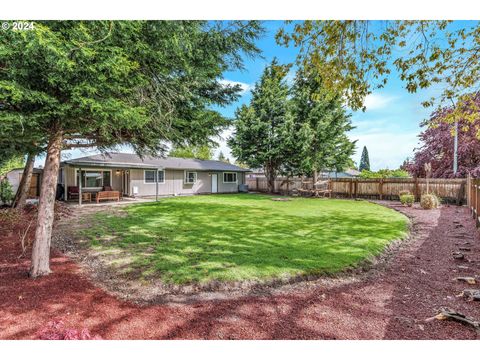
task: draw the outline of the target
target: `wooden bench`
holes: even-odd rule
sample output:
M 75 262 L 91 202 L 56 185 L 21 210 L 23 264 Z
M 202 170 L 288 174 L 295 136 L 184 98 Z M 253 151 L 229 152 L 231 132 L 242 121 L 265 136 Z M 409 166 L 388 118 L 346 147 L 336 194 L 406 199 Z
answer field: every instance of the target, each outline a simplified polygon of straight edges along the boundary
M 101 199 L 102 200 L 113 200 L 120 201 L 120 192 L 118 191 L 101 191 L 96 194 L 96 202 L 99 203 Z

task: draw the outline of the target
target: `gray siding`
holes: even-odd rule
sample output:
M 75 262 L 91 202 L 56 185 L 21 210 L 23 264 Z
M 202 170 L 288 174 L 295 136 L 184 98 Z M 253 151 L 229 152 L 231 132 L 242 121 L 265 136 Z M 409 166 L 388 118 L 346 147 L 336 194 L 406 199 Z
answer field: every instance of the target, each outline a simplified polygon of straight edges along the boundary
M 64 174 L 66 182 L 65 187 L 66 191 L 68 186 L 76 186 L 75 181 L 76 183 L 76 170 L 78 170 L 73 167 L 65 164 L 64 169 Z M 113 189 L 116 190 L 121 191 L 122 187 L 122 179 L 121 172 L 117 174 L 116 169 L 100 169 L 103 170 L 111 170 L 111 184 Z M 82 167 L 82 170 L 101 170 L 99 169 L 91 169 Z
M 6 177 L 8 181 L 12 187 L 13 188 L 13 192 L 16 193 L 18 189 L 23 172 L 23 170 L 19 169 L 15 169 L 17 170 L 13 170 L 7 173 Z
M 245 176 L 242 172 L 237 173 L 237 183 L 223 183 L 223 172 L 205 171 L 197 171 L 197 182 L 194 184 L 184 184 L 184 170 L 179 170 L 165 169 L 165 183 L 158 183 L 158 195 L 169 195 L 200 194 L 211 193 L 212 184 L 211 181 L 211 174 L 214 173 L 218 174 L 218 193 L 238 192 L 238 184 L 245 183 Z M 134 186 L 137 188 L 137 196 L 155 196 L 156 192 L 156 183 L 144 183 L 144 169 L 130 169 L 130 184 L 128 194 L 133 195 Z M 65 165 L 66 186 L 75 186 L 75 169 L 71 166 Z M 116 169 L 112 169 L 112 186 L 114 190 L 122 191 L 122 174 L 117 174 Z M 89 168 L 81 168 L 84 170 Z

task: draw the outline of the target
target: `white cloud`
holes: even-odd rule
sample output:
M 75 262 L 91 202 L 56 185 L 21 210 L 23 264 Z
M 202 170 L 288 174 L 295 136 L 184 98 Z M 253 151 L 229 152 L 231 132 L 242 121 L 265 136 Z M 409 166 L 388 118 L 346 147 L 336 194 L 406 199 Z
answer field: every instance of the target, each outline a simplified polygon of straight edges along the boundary
M 231 149 L 228 147 L 227 142 L 228 138 L 232 135 L 234 129 L 233 126 L 231 126 L 227 128 L 220 134 L 220 136 L 214 139 L 214 140 L 218 142 L 219 146 L 215 149 L 214 156 L 215 159 L 218 158 L 219 153 L 222 152 L 228 158 L 233 162 L 234 158 L 231 153 Z
M 396 97 L 392 96 L 388 96 L 379 94 L 369 94 L 365 99 L 365 108 L 366 106 L 368 112 L 368 110 L 375 110 L 384 108 L 388 106 Z
M 375 133 L 349 135 L 351 140 L 358 140 L 356 144 L 356 154 L 352 157 L 358 165 L 363 147 L 366 146 L 368 150 L 370 163 L 372 170 L 378 170 L 382 168 L 397 169 L 407 157 L 412 157 L 414 148 L 418 147 L 418 132 L 406 133 L 384 132 L 380 131 Z
M 239 85 L 241 88 L 242 89 L 240 94 L 243 95 L 252 89 L 252 85 L 246 83 L 229 80 L 225 79 L 221 79 L 220 81 L 219 79 L 219 83 L 223 85 L 227 85 L 232 86 Z

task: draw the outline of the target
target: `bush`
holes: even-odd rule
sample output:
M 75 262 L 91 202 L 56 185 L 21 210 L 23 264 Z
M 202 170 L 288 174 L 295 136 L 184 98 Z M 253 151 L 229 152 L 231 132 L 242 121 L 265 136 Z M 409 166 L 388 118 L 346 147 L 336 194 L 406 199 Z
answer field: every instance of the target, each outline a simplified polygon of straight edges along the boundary
M 403 205 L 406 205 L 410 207 L 412 206 L 415 200 L 415 199 L 414 195 L 409 194 L 405 194 L 400 196 L 400 200 Z
M 14 197 L 13 189 L 11 185 L 6 178 L 0 181 L 0 201 L 4 204 L 9 204 L 13 201 Z
M 440 205 L 440 201 L 438 197 L 436 195 L 432 194 L 425 194 L 421 196 L 420 204 L 423 209 L 432 209 L 436 208 Z
M 411 194 L 409 190 L 403 190 L 399 191 L 399 197 L 402 197 L 404 195 L 409 195 Z

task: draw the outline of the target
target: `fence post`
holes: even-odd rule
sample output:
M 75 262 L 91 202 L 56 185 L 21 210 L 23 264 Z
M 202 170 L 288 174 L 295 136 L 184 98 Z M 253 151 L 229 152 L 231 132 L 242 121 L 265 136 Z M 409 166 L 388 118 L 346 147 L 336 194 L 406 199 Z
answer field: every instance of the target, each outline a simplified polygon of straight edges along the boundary
M 475 195 L 475 207 L 474 216 L 477 227 L 479 226 L 478 220 L 479 216 L 479 209 L 478 192 L 478 182 L 476 181 L 474 185 Z
M 352 198 L 353 196 L 353 178 L 350 178 L 349 185 L 349 197 Z
M 358 184 L 358 179 L 355 179 L 354 186 L 354 196 L 355 200 L 357 198 Z
M 381 178 L 379 184 L 379 197 L 381 201 L 383 198 L 383 178 Z
M 471 212 L 471 201 L 470 197 L 471 193 L 471 177 L 470 173 L 468 173 L 467 178 L 467 187 L 466 192 L 467 202 L 467 206 Z
M 419 188 L 418 177 L 415 177 L 414 192 L 415 201 L 418 201 L 420 197 L 419 190 Z
M 258 191 L 259 185 L 259 179 L 260 178 L 256 177 L 256 189 L 254 190 Z

